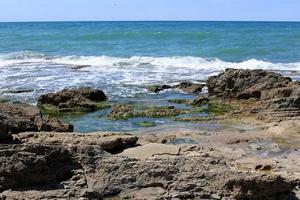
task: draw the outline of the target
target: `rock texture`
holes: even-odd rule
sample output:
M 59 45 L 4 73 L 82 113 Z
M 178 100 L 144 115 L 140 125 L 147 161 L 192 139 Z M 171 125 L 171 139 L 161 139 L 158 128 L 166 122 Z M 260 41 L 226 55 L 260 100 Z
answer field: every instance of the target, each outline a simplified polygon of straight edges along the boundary
M 253 110 L 257 110 L 264 113 L 264 116 L 269 115 L 275 115 L 281 117 L 279 118 L 300 116 L 300 84 L 297 82 L 293 82 L 289 77 L 285 77 L 277 73 L 260 70 L 229 69 L 216 76 L 210 77 L 207 81 L 207 85 L 210 96 L 214 96 L 223 99 L 243 100 L 254 99 L 258 101 L 257 106 L 253 105 Z
M 110 140 L 111 135 L 96 137 L 82 135 L 66 134 L 40 133 L 26 133 L 18 135 L 23 144 L 5 145 L 0 147 L 0 159 L 2 164 L 0 170 L 0 198 L 13 199 L 18 199 L 22 198 L 31 199 L 101 199 L 109 197 L 115 199 L 242 199 L 286 199 L 294 197 L 292 191 L 294 183 L 287 180 L 277 175 L 268 175 L 263 173 L 249 172 L 234 170 L 226 164 L 224 159 L 212 156 L 195 146 L 185 147 L 179 152 L 172 149 L 159 150 L 162 154 L 153 153 L 145 155 L 142 159 L 134 158 L 131 153 L 127 158 L 126 153 L 122 155 L 113 155 L 103 150 L 103 146 L 99 145 L 103 139 Z M 71 142 L 64 143 L 63 137 Z M 140 150 L 147 150 L 147 148 L 136 148 Z
M 98 103 L 106 100 L 107 98 L 103 91 L 95 89 L 92 89 L 88 87 L 81 87 L 83 88 L 75 89 L 65 89 L 56 93 L 51 93 L 40 96 L 38 100 L 38 104 L 41 105 L 50 105 L 55 107 L 60 111 L 72 111 L 78 109 L 86 110 L 88 111 L 92 110 L 96 110 L 100 107 Z
M 13 137 L 19 141 L 23 143 L 36 144 L 34 143 L 53 145 L 67 146 L 70 144 L 85 146 L 95 145 L 106 151 L 111 153 L 115 153 L 123 150 L 127 148 L 134 147 L 139 139 L 135 136 L 122 134 L 92 134 L 66 133 L 44 132 L 28 132 L 26 133 L 21 133 Z
M 251 98 L 255 98 L 260 99 L 262 91 L 268 90 L 276 88 L 285 87 L 292 82 L 292 80 L 279 74 L 262 70 L 255 70 L 233 69 L 227 69 L 222 73 L 216 76 L 208 77 L 207 84 L 209 95 L 214 95 L 218 97 L 227 98 L 247 99 Z
M 2 103 L 0 106 L 0 139 L 6 139 L 9 135 L 27 131 L 46 131 L 69 132 L 73 132 L 73 126 L 69 124 L 62 122 L 56 119 L 42 116 L 37 108 L 26 104 L 16 104 Z
M 130 118 L 139 117 L 157 118 L 162 117 L 166 117 L 175 116 L 181 114 L 186 114 L 192 111 L 187 110 L 182 110 L 178 109 L 173 106 L 165 107 L 148 107 L 139 110 L 129 105 L 113 105 L 111 111 L 106 115 L 107 119 L 114 120 L 121 120 L 119 119 L 125 120 Z

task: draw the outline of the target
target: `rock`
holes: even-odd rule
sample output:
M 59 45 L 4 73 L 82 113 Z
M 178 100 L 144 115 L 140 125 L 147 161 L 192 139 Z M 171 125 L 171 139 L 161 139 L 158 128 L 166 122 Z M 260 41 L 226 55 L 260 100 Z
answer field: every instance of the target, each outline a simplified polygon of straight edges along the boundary
M 39 96 L 38 103 L 41 106 L 46 105 L 50 105 L 55 107 L 60 111 L 72 111 L 80 109 L 80 110 L 87 111 L 92 111 L 96 110 L 102 106 L 99 102 L 105 101 L 107 98 L 103 91 L 95 89 L 92 89 L 88 87 L 81 87 L 83 88 L 75 89 L 65 89 L 59 92 L 55 93 L 51 93 Z
M 18 88 L 20 89 L 9 90 L 2 92 L 5 93 L 15 94 L 26 93 L 30 93 L 35 91 L 32 89 L 26 89 Z
M 257 116 L 262 120 L 273 120 L 300 117 L 300 84 L 297 82 L 293 82 L 289 77 L 285 77 L 277 73 L 260 70 L 227 69 L 224 73 L 221 73 L 217 76 L 210 77 L 207 81 L 207 85 L 210 96 L 213 96 L 227 100 L 242 100 L 255 99 L 251 106 L 245 104 L 246 107 L 249 107 L 251 113 L 257 113 Z
M 203 96 L 199 96 L 195 98 L 191 103 L 191 105 L 201 105 L 206 104 L 210 101 L 209 100 L 207 97 Z
M 152 144 L 131 149 L 125 150 L 128 154 L 124 153 L 112 155 L 104 151 L 98 144 L 105 143 L 109 138 L 119 136 L 90 134 L 86 135 L 82 134 L 30 133 L 17 134 L 22 144 L 0 146 L 0 187 L 2 192 L 0 198 L 13 199 L 75 199 L 132 198 L 137 199 L 150 198 L 169 199 L 175 198 L 184 199 L 212 199 L 218 197 L 225 199 L 284 199 L 293 198 L 293 182 L 285 179 L 278 175 L 273 175 L 248 171 L 238 171 L 227 164 L 225 159 L 218 157 L 204 155 L 205 151 L 199 152 L 201 148 L 194 148 L 187 151 L 183 149 L 178 153 L 178 147 L 154 146 Z M 136 153 L 142 156 L 148 152 L 152 152 L 144 159 L 135 158 Z
M 91 134 L 69 133 L 43 132 L 28 132 L 26 133 L 21 133 L 16 136 L 17 140 L 24 143 L 39 143 L 51 145 L 56 144 L 63 146 L 68 146 L 69 144 L 84 145 L 88 146 L 89 145 L 95 145 L 99 146 L 103 150 L 112 153 L 120 152 L 127 148 L 135 147 L 138 140 L 136 136 L 120 134 Z
M 188 110 L 183 110 L 177 109 L 173 106 L 163 107 L 146 107 L 142 109 L 134 109 L 132 106 L 128 105 L 113 105 L 111 111 L 107 114 L 106 118 L 112 120 L 126 120 L 130 118 L 144 117 L 151 118 L 155 118 L 166 117 L 175 116 L 181 114 L 186 114 L 192 111 Z
M 183 92 L 193 94 L 199 94 L 202 90 L 205 85 L 203 84 L 198 84 L 186 81 L 181 82 L 179 85 L 173 86 L 176 88 L 183 91 Z
M 186 93 L 195 94 L 199 94 L 202 90 L 205 85 L 203 84 L 199 84 L 186 81 L 184 81 L 178 84 L 173 86 L 167 85 L 156 85 L 150 86 L 149 85 L 148 90 L 152 92 L 157 93 L 164 90 L 169 89 L 178 89 Z
M 26 104 L 18 104 L 0 103 L 0 140 L 7 138 L 9 135 L 27 131 L 58 131 L 69 132 L 73 131 L 73 126 L 69 124 L 63 123 L 58 120 L 53 118 L 51 119 L 47 117 L 42 116 L 37 108 Z
M 68 151 L 61 147 L 55 146 L 51 146 L 35 144 L 17 144 L 13 145 L 0 145 L 0 159 L 1 163 L 0 170 L 0 192 L 9 189 L 14 189 L 44 185 L 49 186 L 60 183 L 71 178 L 72 174 L 72 170 L 77 169 L 77 164 L 71 157 Z
M 209 95 L 211 95 L 223 98 L 227 98 L 246 99 L 252 98 L 261 99 L 261 91 L 268 90 L 276 88 L 285 87 L 293 81 L 289 77 L 285 77 L 277 73 L 260 70 L 255 70 L 233 69 L 227 69 L 222 73 L 216 76 L 208 77 L 207 84 Z
M 146 145 L 128 149 L 121 153 L 121 155 L 133 158 L 144 159 L 157 155 L 179 155 L 180 151 L 180 148 L 176 146 L 172 145 L 161 144 L 157 143 L 149 143 L 151 144 L 146 144 Z
M 171 89 L 172 87 L 168 85 L 160 85 L 162 86 L 156 85 L 152 85 L 154 86 L 149 86 L 148 89 L 149 91 L 155 93 L 159 93 L 159 92 L 167 89 Z

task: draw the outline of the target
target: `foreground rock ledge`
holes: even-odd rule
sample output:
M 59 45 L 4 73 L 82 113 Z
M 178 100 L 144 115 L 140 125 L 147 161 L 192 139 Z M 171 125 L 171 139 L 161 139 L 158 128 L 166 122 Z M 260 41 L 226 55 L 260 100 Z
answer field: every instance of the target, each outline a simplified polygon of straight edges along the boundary
M 279 176 L 261 173 L 240 171 L 230 168 L 222 158 L 212 156 L 197 146 L 182 146 L 180 151 L 173 149 L 162 150 L 164 144 L 160 144 L 158 150 L 152 150 L 148 157 L 141 159 L 126 155 L 133 155 L 132 153 L 116 154 L 111 154 L 106 151 L 116 148 L 111 146 L 118 146 L 120 140 L 123 148 L 133 147 L 138 138 L 128 135 L 97 134 L 79 135 L 67 133 L 23 133 L 16 135 L 21 143 L 19 144 L 2 145 L 0 149 L 0 159 L 2 164 L 0 170 L 0 197 L 10 199 L 76 199 L 80 198 L 89 199 L 101 199 L 107 197 L 137 199 L 282 199 L 293 198 L 292 188 L 293 183 Z M 144 148 L 136 147 L 139 153 L 157 145 L 150 144 Z M 129 151 L 134 152 L 134 148 Z

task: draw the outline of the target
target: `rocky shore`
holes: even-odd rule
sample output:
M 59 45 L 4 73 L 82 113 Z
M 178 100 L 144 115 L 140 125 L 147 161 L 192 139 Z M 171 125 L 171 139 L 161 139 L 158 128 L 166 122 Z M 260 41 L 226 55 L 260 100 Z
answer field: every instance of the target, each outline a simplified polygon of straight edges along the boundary
M 105 102 L 107 98 L 101 90 L 86 88 L 66 90 L 41 96 L 38 101 L 38 108 L 24 104 L 0 103 L 0 199 L 149 199 L 262 199 L 295 200 L 300 198 L 300 139 L 300 84 L 277 73 L 260 70 L 249 70 L 227 69 L 226 71 L 207 80 L 208 95 L 200 93 L 205 85 L 186 82 L 173 86 L 162 85 L 148 88 L 153 92 L 159 92 L 166 89 L 178 89 L 184 92 L 200 95 L 194 99 L 186 100 L 180 99 L 172 100 L 173 103 L 188 105 L 192 108 L 179 109 L 175 107 L 140 107 L 133 105 L 122 105 Z M 54 116 L 68 112 L 89 112 L 106 107 L 112 108 L 105 118 L 112 120 L 127 119 L 137 117 L 168 117 L 172 120 L 199 123 L 212 120 L 224 126 L 223 130 L 201 131 L 193 129 L 174 129 L 137 134 L 100 132 L 86 134 L 72 133 L 73 125 L 58 120 Z M 204 111 L 208 113 L 208 117 L 190 116 L 181 117 L 181 114 L 191 114 Z

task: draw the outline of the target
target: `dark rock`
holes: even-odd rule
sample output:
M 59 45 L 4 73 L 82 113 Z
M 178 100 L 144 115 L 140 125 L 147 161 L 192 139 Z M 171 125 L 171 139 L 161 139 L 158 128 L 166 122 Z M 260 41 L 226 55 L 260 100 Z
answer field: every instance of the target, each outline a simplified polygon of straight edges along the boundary
M 195 98 L 191 103 L 191 105 L 201 105 L 206 104 L 210 101 L 209 100 L 207 97 L 203 96 L 199 96 Z
M 174 87 L 186 93 L 195 94 L 199 94 L 202 90 L 205 85 L 203 84 L 198 84 L 186 81 L 181 82 L 179 85 L 177 85 Z
M 42 116 L 37 108 L 26 104 L 16 104 L 2 103 L 0 106 L 0 140 L 2 140 L 9 136 L 9 135 L 27 131 L 57 131 L 68 132 L 73 131 L 73 125 L 63 123 L 56 119 L 51 119 L 47 117 Z
M 39 105 L 48 105 L 55 106 L 58 110 L 63 111 L 70 111 L 78 109 L 87 110 L 96 110 L 100 107 L 98 103 L 106 100 L 107 98 L 103 91 L 95 89 L 92 89 L 88 87 L 81 87 L 83 88 L 75 89 L 65 89 L 59 92 L 46 94 L 39 97 L 38 102 Z
M 160 85 L 162 86 L 156 85 L 152 85 L 154 86 L 149 86 L 148 89 L 150 92 L 159 93 L 159 92 L 167 89 L 171 89 L 172 87 L 168 85 Z
M 257 100 L 256 105 L 253 104 L 251 112 L 259 114 L 259 118 L 264 120 L 271 119 L 282 119 L 300 116 L 300 86 L 298 82 L 293 82 L 289 77 L 285 77 L 277 73 L 260 70 L 227 69 L 224 73 L 221 73 L 217 76 L 210 77 L 207 81 L 207 84 L 209 95 L 218 97 L 223 99 L 236 100 L 247 100 L 251 98 Z
M 207 84 L 209 95 L 212 95 L 223 98 L 229 98 L 246 99 L 253 98 L 260 99 L 262 91 L 276 88 L 285 87 L 293 81 L 289 77 L 285 77 L 277 73 L 260 70 L 255 70 L 233 69 L 226 69 L 224 73 L 220 73 L 220 74 L 216 76 L 208 77 Z
M 5 93 L 17 94 L 24 93 L 30 93 L 35 91 L 32 89 L 16 89 L 14 90 L 9 90 L 2 92 Z
M 68 180 L 72 175 L 72 171 L 78 167 L 71 157 L 68 151 L 60 147 L 35 144 L 17 144 L 13 145 L 0 145 L 0 159 L 1 163 L 0 170 L 0 192 L 9 189 L 14 189 L 44 185 L 48 186 L 58 184 L 63 181 Z
M 179 84 L 173 86 L 167 85 L 156 85 L 150 86 L 149 85 L 148 90 L 155 93 L 159 93 L 161 91 L 168 89 L 178 89 L 186 93 L 195 94 L 199 94 L 202 90 L 205 85 L 203 84 L 199 84 L 186 81 L 184 81 Z

